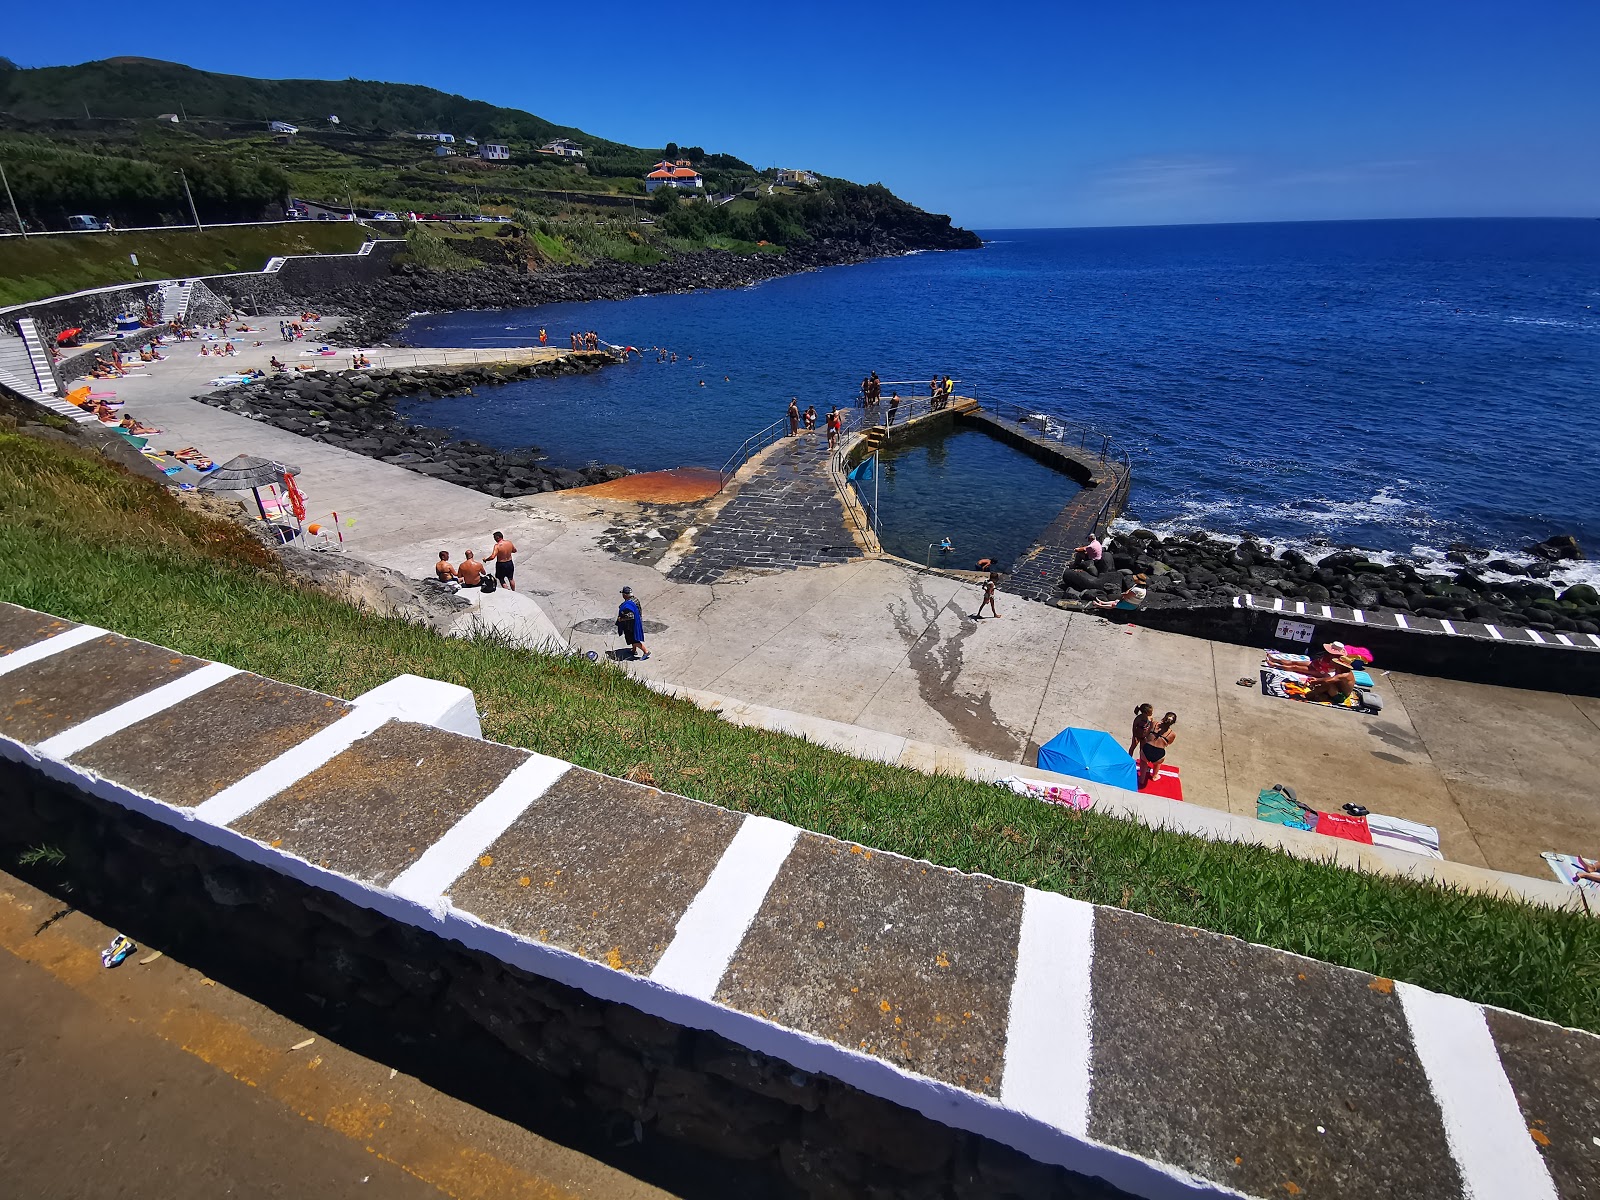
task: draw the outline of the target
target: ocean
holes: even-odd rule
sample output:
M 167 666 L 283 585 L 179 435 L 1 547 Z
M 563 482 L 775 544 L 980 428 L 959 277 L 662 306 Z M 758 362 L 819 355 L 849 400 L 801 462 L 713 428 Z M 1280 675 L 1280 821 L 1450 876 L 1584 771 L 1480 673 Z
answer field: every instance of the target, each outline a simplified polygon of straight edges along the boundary
M 543 325 L 558 345 L 572 329 L 596 329 L 609 342 L 674 351 L 677 363 L 637 362 L 580 378 L 529 381 L 471 397 L 418 403 L 408 415 L 503 448 L 537 443 L 559 465 L 614 461 L 638 469 L 721 464 L 746 436 L 781 417 L 791 394 L 819 407 L 848 402 L 869 370 L 888 380 L 925 380 L 938 371 L 963 381 L 959 391 L 1070 417 L 1108 431 L 1132 456 L 1135 483 L 1125 520 L 1166 532 L 1190 527 L 1229 536 L 1254 534 L 1280 545 L 1346 544 L 1433 561 L 1456 541 L 1511 555 L 1550 533 L 1570 533 L 1600 557 L 1600 432 L 1594 420 L 1600 377 L 1600 220 L 1483 219 L 990 231 L 982 250 L 918 254 L 783 278 L 752 288 L 519 310 L 418 315 L 406 331 L 416 344 L 490 346 L 528 343 Z M 985 529 L 994 522 L 994 479 L 974 489 L 964 525 L 958 474 L 941 459 L 942 481 L 908 481 L 907 494 L 939 492 L 946 526 Z M 1007 524 L 1043 527 L 1060 503 L 1050 490 L 1018 484 Z M 1008 463 L 987 453 L 973 460 L 1005 477 Z M 944 529 L 922 523 L 912 538 Z

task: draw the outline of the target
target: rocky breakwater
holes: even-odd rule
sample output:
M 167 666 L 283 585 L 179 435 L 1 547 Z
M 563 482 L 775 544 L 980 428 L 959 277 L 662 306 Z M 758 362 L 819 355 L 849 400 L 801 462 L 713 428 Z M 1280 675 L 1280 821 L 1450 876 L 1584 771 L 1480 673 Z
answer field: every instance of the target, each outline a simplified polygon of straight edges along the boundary
M 1588 583 L 1569 583 L 1561 577 L 1561 563 L 1582 557 L 1576 542 L 1569 537 L 1552 538 L 1527 549 L 1532 561 L 1523 564 L 1464 547 L 1454 548 L 1449 556 L 1458 569 L 1448 574 L 1402 560 L 1382 563 L 1357 550 L 1336 550 L 1316 560 L 1293 549 L 1280 550 L 1251 538 L 1236 544 L 1198 533 L 1163 538 L 1148 530 L 1136 530 L 1110 538 L 1098 572 L 1068 569 L 1062 579 L 1063 599 L 1086 601 L 1120 594 L 1136 571 L 1147 576 L 1148 608 L 1231 604 L 1234 595 L 1297 600 L 1364 610 L 1392 610 L 1440 619 L 1459 619 L 1541 630 L 1600 634 L 1600 594 Z
M 195 399 L 306 437 L 498 497 L 514 497 L 604 482 L 630 474 L 627 468 L 612 464 L 572 469 L 548 465 L 538 446 L 505 452 L 471 441 L 454 439 L 449 432 L 414 425 L 396 415 L 396 399 L 421 393 L 436 396 L 472 394 L 476 388 L 538 377 L 589 372 L 600 368 L 602 357 L 574 356 L 534 363 L 392 369 L 343 372 L 315 371 L 292 376 L 282 375 L 202 395 Z

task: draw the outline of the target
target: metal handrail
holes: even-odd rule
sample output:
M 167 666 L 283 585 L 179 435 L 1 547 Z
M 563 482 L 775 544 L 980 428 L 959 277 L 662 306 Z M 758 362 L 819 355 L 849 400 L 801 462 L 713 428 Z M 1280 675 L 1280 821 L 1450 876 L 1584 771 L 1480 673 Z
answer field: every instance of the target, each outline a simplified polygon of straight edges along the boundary
M 746 438 L 725 462 L 719 471 L 721 481 L 718 491 L 724 489 L 738 470 L 756 453 L 770 445 L 786 434 L 789 420 L 786 416 Z

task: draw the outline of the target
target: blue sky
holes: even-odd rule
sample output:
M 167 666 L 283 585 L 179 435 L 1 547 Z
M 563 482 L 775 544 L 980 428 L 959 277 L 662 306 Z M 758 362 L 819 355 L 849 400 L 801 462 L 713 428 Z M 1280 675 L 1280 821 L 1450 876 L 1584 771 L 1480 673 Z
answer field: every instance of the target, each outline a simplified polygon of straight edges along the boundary
M 1345 3 L 1153 2 L 984 5 L 732 4 L 521 7 L 489 4 L 454 7 L 402 3 L 290 7 L 252 31 L 266 10 L 247 6 L 242 30 L 232 14 L 75 24 L 68 37 L 47 6 L 25 6 L 10 18 L 1 52 L 26 67 L 130 53 L 173 60 L 212 70 L 275 77 L 360 78 L 419 83 L 514 107 L 635 145 L 680 142 L 733 153 L 761 165 L 801 166 L 866 182 L 881 181 L 914 202 L 976 228 L 1432 216 L 1600 215 L 1600 0 Z

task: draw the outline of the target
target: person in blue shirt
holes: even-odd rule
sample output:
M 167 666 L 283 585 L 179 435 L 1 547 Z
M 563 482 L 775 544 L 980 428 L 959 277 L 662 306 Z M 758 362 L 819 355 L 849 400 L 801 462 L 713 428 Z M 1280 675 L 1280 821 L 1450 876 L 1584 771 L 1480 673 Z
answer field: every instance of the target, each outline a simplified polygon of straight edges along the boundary
M 643 640 L 643 624 L 642 607 L 634 596 L 630 587 L 623 587 L 620 593 L 623 599 L 619 607 L 616 624 L 618 632 L 632 648 L 634 658 L 641 661 L 649 659 L 650 655 L 648 649 Z

